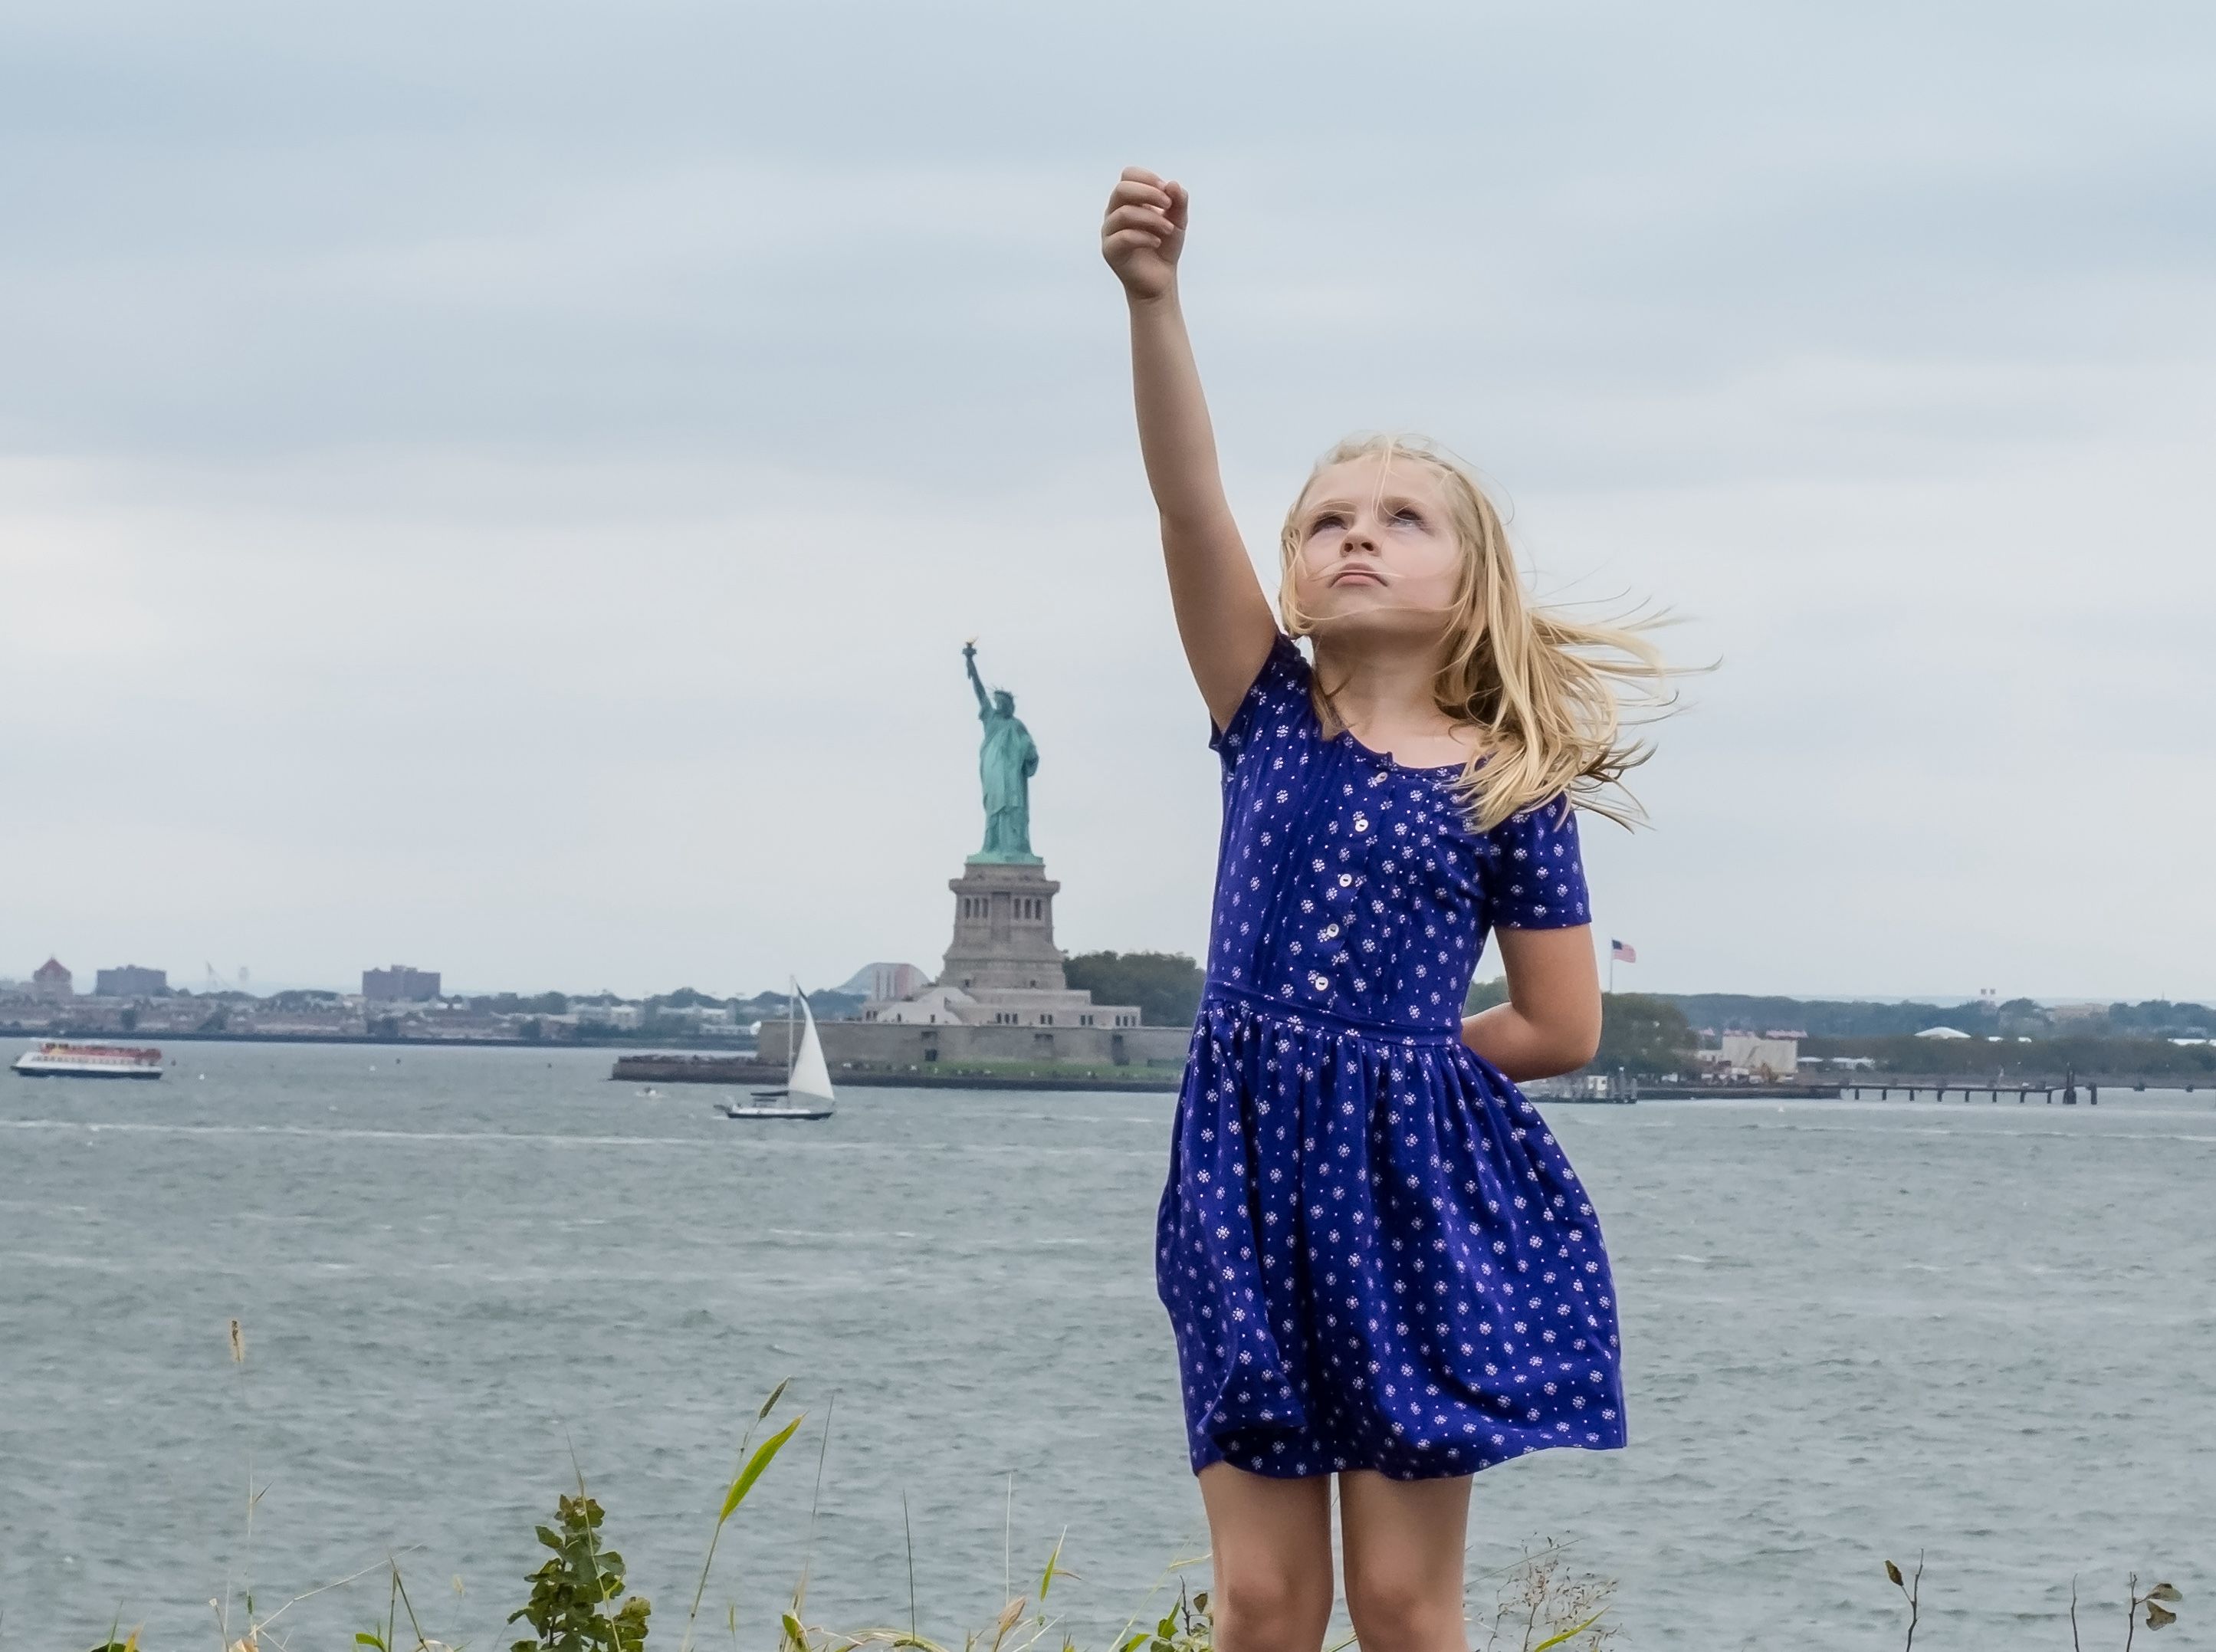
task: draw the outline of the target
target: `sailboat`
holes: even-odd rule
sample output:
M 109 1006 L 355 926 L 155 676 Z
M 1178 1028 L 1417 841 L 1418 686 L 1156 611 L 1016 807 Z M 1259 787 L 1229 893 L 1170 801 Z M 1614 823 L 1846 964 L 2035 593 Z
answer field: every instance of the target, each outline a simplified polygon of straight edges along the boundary
M 726 1117 L 736 1119 L 822 1119 L 833 1116 L 834 1097 L 817 1029 L 805 996 L 795 979 L 788 1005 L 788 1049 L 791 1053 L 786 1085 L 779 1088 L 754 1091 L 752 1104 L 728 1103 L 722 1108 Z M 796 1029 L 793 1007 L 797 1006 L 799 1022 Z

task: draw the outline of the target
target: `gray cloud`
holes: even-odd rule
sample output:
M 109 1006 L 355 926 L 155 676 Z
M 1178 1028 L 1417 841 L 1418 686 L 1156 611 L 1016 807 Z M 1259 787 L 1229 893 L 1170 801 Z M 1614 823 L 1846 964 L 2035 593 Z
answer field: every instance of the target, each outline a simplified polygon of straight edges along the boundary
M 40 869 L 0 907 L 0 964 L 250 958 L 265 975 L 327 979 L 399 955 L 479 984 L 748 985 L 942 945 L 945 878 L 975 830 L 957 645 L 975 631 L 1041 738 L 1040 823 L 1074 945 L 1199 945 L 1215 820 L 1202 718 L 1175 654 L 1131 445 L 1116 295 L 1091 246 L 1099 197 L 1126 159 L 1175 170 L 1198 193 L 1190 296 L 1240 508 L 1259 550 L 1308 456 L 1345 427 L 1426 427 L 1486 466 L 1550 589 L 1654 594 L 1695 614 L 1684 650 L 1722 657 L 1645 781 L 1659 829 L 1637 841 L 1593 833 L 1604 922 L 1639 942 L 1654 986 L 2209 993 L 2198 936 L 2216 917 L 2194 829 L 2216 797 L 2199 717 L 2212 431 L 2211 21 L 2197 8 L 1422 7 L 1367 22 L 1325 7 L 390 9 L 350 18 L 246 8 L 15 8 L 0 67 L 0 548 L 15 617 L 0 672 L 7 861 Z

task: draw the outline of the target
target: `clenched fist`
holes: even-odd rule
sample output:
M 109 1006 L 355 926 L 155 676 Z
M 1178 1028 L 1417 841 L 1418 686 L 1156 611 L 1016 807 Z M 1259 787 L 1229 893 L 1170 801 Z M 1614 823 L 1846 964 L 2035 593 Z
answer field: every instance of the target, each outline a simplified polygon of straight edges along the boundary
M 1125 168 L 1111 194 L 1102 228 L 1102 254 L 1133 301 L 1162 299 L 1174 287 L 1176 262 L 1183 247 L 1190 200 L 1185 188 L 1141 168 Z

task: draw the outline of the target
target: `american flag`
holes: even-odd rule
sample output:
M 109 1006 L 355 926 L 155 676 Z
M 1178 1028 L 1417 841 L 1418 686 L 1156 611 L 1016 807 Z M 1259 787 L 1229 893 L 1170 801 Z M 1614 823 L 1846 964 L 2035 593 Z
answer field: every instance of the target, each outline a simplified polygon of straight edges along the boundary
M 1611 938 L 1611 961 L 1618 961 L 1628 964 L 1635 964 L 1637 960 L 1636 950 L 1628 943 Z

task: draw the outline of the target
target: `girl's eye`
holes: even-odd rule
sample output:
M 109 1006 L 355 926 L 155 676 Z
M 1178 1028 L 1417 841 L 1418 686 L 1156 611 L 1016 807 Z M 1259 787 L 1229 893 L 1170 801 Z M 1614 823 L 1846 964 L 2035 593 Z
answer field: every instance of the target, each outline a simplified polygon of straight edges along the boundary
M 1418 526 L 1423 526 L 1423 518 L 1419 513 L 1412 508 L 1404 507 L 1395 511 L 1393 519 L 1395 522 L 1409 523 Z
M 1311 533 L 1341 529 L 1345 527 L 1345 521 L 1340 515 L 1327 514 L 1316 519 L 1312 525 Z

